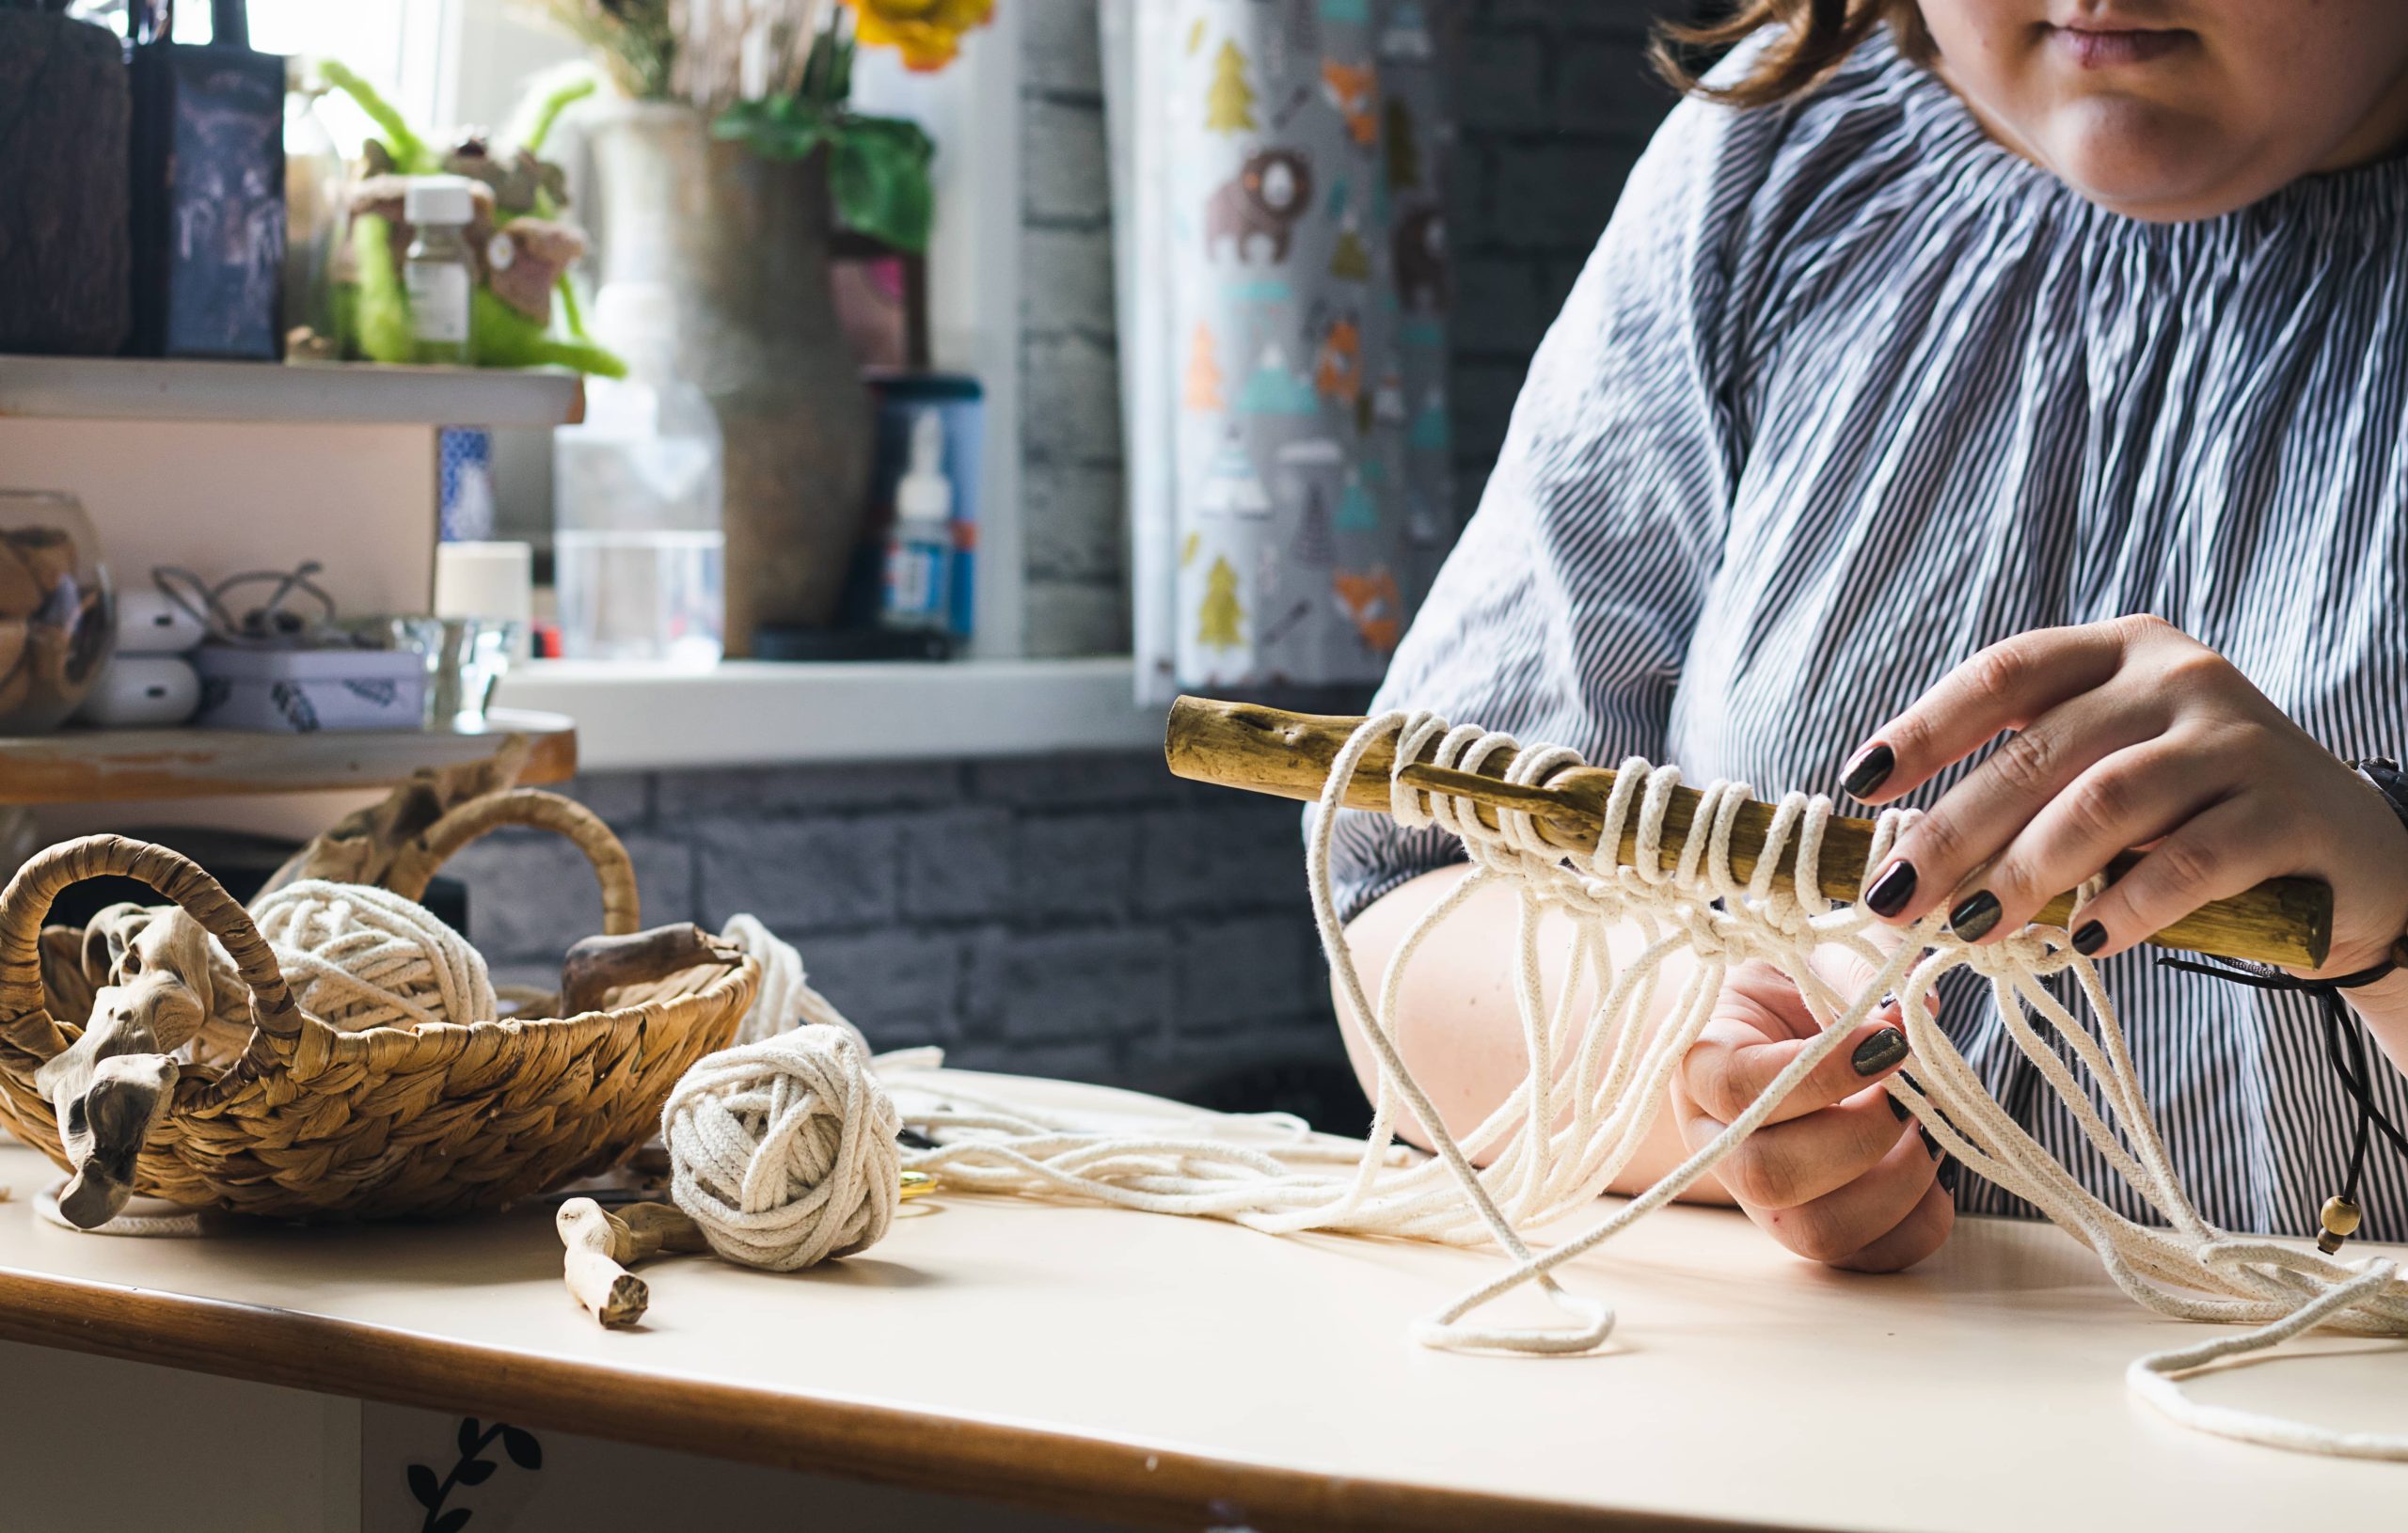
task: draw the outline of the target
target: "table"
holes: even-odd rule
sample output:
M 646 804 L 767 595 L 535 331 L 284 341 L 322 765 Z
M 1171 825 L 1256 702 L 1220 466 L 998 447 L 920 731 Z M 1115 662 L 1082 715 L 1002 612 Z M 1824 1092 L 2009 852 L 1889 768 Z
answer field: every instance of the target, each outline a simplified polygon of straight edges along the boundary
M 242 1229 L 198 1241 L 108 1240 L 40 1224 L 28 1203 L 50 1168 L 13 1146 L 0 1156 L 0 1337 L 608 1438 L 1166 1527 L 1535 1528 L 1660 1525 L 1951 1530 L 2179 1526 L 2193 1533 L 2292 1525 L 2393 1525 L 2408 1504 L 2408 1466 L 2313 1459 L 2194 1434 L 2126 1396 L 2129 1359 L 2197 1333 L 2132 1306 L 2069 1239 L 2045 1225 L 1970 1219 L 1932 1263 L 1893 1278 L 1840 1274 L 1786 1256 L 1734 1213 L 1672 1208 L 1565 1270 L 1572 1287 L 1612 1298 L 1623 1316 L 1610 1353 L 1584 1359 L 1478 1358 L 1420 1349 L 1403 1329 L 1490 1269 L 1484 1254 L 1341 1238 L 1271 1238 L 1226 1225 L 1021 1200 L 942 1194 L 917 1204 L 873 1252 L 805 1273 L 773 1276 L 692 1256 L 646 1265 L 654 1308 L 639 1332 L 604 1333 L 565 1294 L 547 1208 L 447 1225 Z M 2408 1430 L 2408 1357 L 2399 1346 L 2338 1338 L 2193 1383 L 2205 1398 L 2379 1430 Z M 1017 1087 L 1040 1102 L 1129 1105 L 1118 1094 L 1044 1083 Z

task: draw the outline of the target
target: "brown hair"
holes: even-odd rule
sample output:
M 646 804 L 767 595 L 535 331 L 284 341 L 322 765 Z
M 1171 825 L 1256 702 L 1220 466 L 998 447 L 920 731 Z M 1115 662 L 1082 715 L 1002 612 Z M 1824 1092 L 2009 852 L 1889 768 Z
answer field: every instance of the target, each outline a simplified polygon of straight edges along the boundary
M 1678 90 L 1727 104 L 1750 108 L 1779 103 L 1812 89 L 1884 22 L 1892 28 L 1901 52 L 1918 63 L 1928 63 L 1935 52 L 1915 0 L 1740 0 L 1727 19 L 1695 24 L 1659 24 L 1652 51 L 1656 70 Z M 1766 28 L 1779 33 L 1740 77 L 1712 87 L 1690 66 L 1695 50 L 1725 50 Z

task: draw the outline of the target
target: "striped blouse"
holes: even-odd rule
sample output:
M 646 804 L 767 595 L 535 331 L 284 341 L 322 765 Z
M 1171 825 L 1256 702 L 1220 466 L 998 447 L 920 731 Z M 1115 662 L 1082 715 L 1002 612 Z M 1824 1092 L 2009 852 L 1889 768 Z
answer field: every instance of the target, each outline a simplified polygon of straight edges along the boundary
M 2158 226 L 2113 215 L 1991 142 L 1948 88 L 1877 36 L 1811 98 L 1751 112 L 1684 103 L 1661 129 L 1532 366 L 1485 497 L 1394 660 L 1380 705 L 1418 705 L 1611 762 L 1632 751 L 1707 778 L 1838 794 L 1843 754 L 1969 654 L 2019 631 L 2152 611 L 2221 652 L 2316 737 L 2345 757 L 2408 751 L 2408 163 L 2308 178 L 2226 217 Z M 2161 969 L 2143 949 L 2103 965 L 2178 1167 L 2206 1217 L 2230 1229 L 2306 1234 L 2344 1172 L 2353 1109 L 2325 1065 L 2312 1004 Z M 1997 1098 L 2092 1190 L 2130 1217 L 2147 1217 L 1958 972 L 1941 1020 Z M 1339 886 L 1349 912 L 1456 854 L 1444 836 L 1349 811 L 1338 836 Z M 2408 1170 L 2377 1141 L 2360 1194 L 2368 1239 L 2408 1241 Z M 1969 1176 L 1957 1198 L 1970 1212 L 2032 1211 Z M 2380 1103 L 2408 1117 L 2408 1082 L 2378 1067 Z M 1908 800 L 1926 804 L 1962 773 L 1953 770 Z

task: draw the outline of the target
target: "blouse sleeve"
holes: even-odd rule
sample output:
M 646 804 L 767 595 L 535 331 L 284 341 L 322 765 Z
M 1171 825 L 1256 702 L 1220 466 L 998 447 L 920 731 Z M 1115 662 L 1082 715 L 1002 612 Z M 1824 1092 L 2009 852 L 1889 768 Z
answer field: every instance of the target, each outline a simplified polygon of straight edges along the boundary
M 1609 762 L 1634 752 L 1660 760 L 1673 691 L 1706 589 L 1720 560 L 1737 455 L 1723 387 L 1731 341 L 1723 313 L 1733 229 L 1742 214 L 1766 151 L 1747 115 L 1690 100 L 1676 108 L 1633 171 L 1609 225 L 1536 355 L 1481 501 L 1396 655 L 1374 707 L 1417 706 Z M 1333 870 L 1341 913 L 1349 918 L 1392 887 L 1462 855 L 1454 839 L 1432 829 L 1409 833 L 1383 814 L 1345 810 L 1334 837 Z

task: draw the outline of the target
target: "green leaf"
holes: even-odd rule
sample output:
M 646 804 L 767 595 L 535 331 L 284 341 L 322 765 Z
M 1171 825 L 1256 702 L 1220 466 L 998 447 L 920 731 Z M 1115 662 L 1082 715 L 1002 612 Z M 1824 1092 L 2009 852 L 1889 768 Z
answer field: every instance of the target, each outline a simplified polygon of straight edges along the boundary
M 929 172 L 934 144 L 915 123 L 895 119 L 852 116 L 842 123 L 833 137 L 830 172 L 832 191 L 838 216 L 848 229 L 906 251 L 922 252 L 927 248 L 933 220 L 933 189 Z

